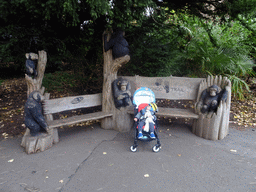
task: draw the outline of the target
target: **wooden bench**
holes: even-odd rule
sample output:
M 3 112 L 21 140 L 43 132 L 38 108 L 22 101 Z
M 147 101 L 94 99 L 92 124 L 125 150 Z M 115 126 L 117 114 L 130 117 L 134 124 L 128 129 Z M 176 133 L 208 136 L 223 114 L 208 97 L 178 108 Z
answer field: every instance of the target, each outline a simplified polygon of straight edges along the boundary
M 54 99 L 46 99 L 43 105 L 44 113 L 46 115 L 46 119 L 49 129 L 53 129 L 62 126 L 70 125 L 91 120 L 95 120 L 102 119 L 106 117 L 110 117 L 114 114 L 100 111 L 101 112 L 96 112 L 82 115 L 78 115 L 62 119 L 53 120 L 53 118 L 52 114 L 65 111 L 77 109 L 82 108 L 87 108 L 91 107 L 100 106 L 102 105 L 102 94 L 100 93 L 101 94 L 83 95 L 70 97 L 66 97 Z
M 148 87 L 155 93 L 156 99 L 183 100 L 191 100 L 194 104 L 194 108 L 185 109 L 175 108 L 165 108 L 159 107 L 159 111 L 155 115 L 172 118 L 188 118 L 193 119 L 193 127 L 192 132 L 198 136 L 202 137 L 206 139 L 214 140 L 223 139 L 227 135 L 229 126 L 229 115 L 231 99 L 231 85 L 230 81 L 226 78 L 222 79 L 221 76 L 214 77 L 210 76 L 207 78 L 198 78 L 176 77 L 143 77 L 139 76 L 131 77 L 126 76 L 125 78 L 131 82 L 133 94 L 135 90 L 140 87 Z M 222 88 L 228 89 L 228 97 L 227 102 L 223 103 L 221 102 L 216 113 L 210 113 L 202 114 L 198 108 L 198 102 L 200 98 L 202 91 L 214 84 L 216 84 Z M 128 110 L 128 113 L 132 114 L 135 112 L 132 110 Z
M 75 124 L 91 120 L 95 120 L 102 119 L 108 117 L 112 117 L 112 113 L 101 112 L 103 111 L 98 112 L 90 113 L 82 115 L 78 115 L 62 119 L 58 119 L 54 120 L 52 114 L 65 111 L 77 109 L 82 108 L 86 108 L 100 106 L 102 105 L 102 94 L 83 95 L 71 97 L 66 97 L 53 99 L 49 99 L 50 95 L 49 93 L 45 93 L 45 100 L 43 104 L 44 114 L 48 125 L 49 131 L 48 129 L 48 134 L 43 134 L 37 137 L 31 137 L 29 129 L 27 129 L 22 140 L 21 144 L 25 149 L 28 154 L 34 153 L 39 151 L 43 151 L 49 148 L 54 144 L 59 142 L 58 130 L 57 129 L 58 127 L 63 126 Z

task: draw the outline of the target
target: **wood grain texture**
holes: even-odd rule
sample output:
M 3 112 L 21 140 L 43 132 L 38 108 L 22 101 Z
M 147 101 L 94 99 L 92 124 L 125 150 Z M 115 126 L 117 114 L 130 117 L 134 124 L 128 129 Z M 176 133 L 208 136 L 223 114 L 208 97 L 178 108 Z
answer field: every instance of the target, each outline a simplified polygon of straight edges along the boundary
M 98 112 L 94 112 L 96 113 L 91 113 L 83 115 L 69 117 L 69 118 L 62 119 L 50 121 L 47 121 L 47 123 L 50 129 L 62 126 L 74 124 L 87 121 L 90 120 L 94 120 L 101 119 L 107 117 L 112 117 L 113 115 L 112 113 Z
M 105 53 L 104 46 L 104 33 L 103 35 L 103 52 L 104 60 L 103 73 L 104 75 L 103 80 L 102 101 L 102 111 L 106 113 L 110 113 L 113 114 L 113 118 L 105 118 L 101 120 L 101 127 L 105 129 L 114 129 L 121 132 L 126 132 L 130 130 L 130 126 L 132 123 L 132 119 L 125 109 L 121 107 L 120 109 L 117 109 L 114 104 L 114 101 L 112 91 L 112 83 L 116 78 L 117 80 L 117 73 L 120 68 L 124 65 L 129 62 L 130 58 L 129 54 L 119 58 L 116 58 L 114 61 L 112 54 L 112 49 L 111 49 L 106 52 Z M 109 41 L 111 35 L 108 32 L 107 37 L 107 41 Z
M 224 138 L 228 134 L 229 124 L 230 107 L 231 103 L 231 82 L 226 77 L 218 76 L 214 76 L 216 77 L 209 76 L 206 80 L 202 81 L 202 82 L 199 87 L 198 96 L 195 105 L 196 112 L 199 113 L 199 119 L 195 121 L 194 125 L 193 126 L 193 133 L 200 137 L 211 140 L 219 140 Z M 213 84 L 216 84 L 223 89 L 226 89 L 228 93 L 227 102 L 221 101 L 217 109 L 216 113 L 212 113 L 201 114 L 200 109 L 199 102 L 202 91 L 206 89 Z
M 28 90 L 27 91 L 27 98 L 31 92 L 36 91 L 40 91 L 42 95 L 43 94 L 45 89 L 46 88 L 42 87 L 42 83 L 44 75 L 46 65 L 47 61 L 47 53 L 44 51 L 39 51 L 39 56 L 36 55 L 38 54 L 34 54 L 35 56 L 33 57 L 38 57 L 38 62 L 37 69 L 36 69 L 38 74 L 36 78 L 34 79 L 26 74 L 25 73 L 25 78 L 27 85 Z M 27 52 L 26 56 L 28 54 Z
M 71 97 L 67 97 L 59 98 L 55 99 L 45 100 L 43 104 L 44 109 L 44 113 L 45 115 L 59 112 L 63 111 L 76 109 L 81 108 L 86 108 L 91 107 L 98 106 L 102 105 L 102 95 L 100 92 L 99 94 L 83 95 Z
M 158 113 L 157 111 L 156 116 L 170 117 L 185 118 L 198 119 L 199 117 L 199 115 L 195 113 L 194 113 L 192 109 L 188 109 L 172 108 L 167 108 L 159 107 L 158 109 Z M 129 115 L 130 114 L 134 114 L 134 110 L 128 110 Z

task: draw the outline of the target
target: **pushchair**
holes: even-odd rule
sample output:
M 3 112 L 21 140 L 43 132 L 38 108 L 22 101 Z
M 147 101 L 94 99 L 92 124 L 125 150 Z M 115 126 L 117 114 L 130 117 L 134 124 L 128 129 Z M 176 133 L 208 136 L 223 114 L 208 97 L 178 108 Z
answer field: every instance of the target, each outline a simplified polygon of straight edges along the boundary
M 134 118 L 138 112 L 139 113 L 142 109 L 143 109 L 150 104 L 152 104 L 156 107 L 154 107 L 154 111 L 157 112 L 157 107 L 155 103 L 155 96 L 154 92 L 150 89 L 146 87 L 142 87 L 138 89 L 137 89 L 134 94 L 133 96 L 134 114 Z M 136 152 L 137 150 L 138 144 L 138 140 L 143 141 L 149 141 L 156 140 L 157 142 L 157 144 L 152 148 L 153 152 L 159 152 L 161 147 L 160 140 L 158 134 L 158 130 L 157 119 L 154 123 L 154 130 L 155 138 L 151 138 L 150 135 L 150 133 L 144 130 L 144 126 L 142 131 L 143 137 L 139 139 L 138 136 L 138 126 L 139 120 L 135 122 L 134 123 L 133 127 L 134 131 L 134 143 L 130 148 L 130 149 L 132 152 Z

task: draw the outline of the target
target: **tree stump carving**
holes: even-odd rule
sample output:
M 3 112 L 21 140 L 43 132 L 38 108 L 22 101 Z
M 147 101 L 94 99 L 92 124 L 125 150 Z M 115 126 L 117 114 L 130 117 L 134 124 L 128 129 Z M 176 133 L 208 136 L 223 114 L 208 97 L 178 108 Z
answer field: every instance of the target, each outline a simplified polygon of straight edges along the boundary
M 231 82 L 226 77 L 222 78 L 222 76 L 218 76 L 214 77 L 212 76 L 208 76 L 207 80 L 205 80 L 201 83 L 199 87 L 197 101 L 195 105 L 195 109 L 196 111 L 199 115 L 199 119 L 195 120 L 194 121 L 192 132 L 198 136 L 206 139 L 213 140 L 220 140 L 224 138 L 228 133 L 229 125 L 229 120 L 231 101 Z M 200 110 L 198 103 L 202 92 L 208 87 L 212 86 L 214 83 L 223 89 L 226 89 L 228 93 L 227 101 L 225 102 L 221 101 L 217 109 L 217 112 L 201 113 Z
M 112 91 L 112 83 L 116 78 L 117 80 L 117 73 L 120 68 L 124 65 L 129 62 L 130 58 L 129 54 L 114 60 L 112 55 L 112 51 L 111 49 L 106 52 L 105 53 L 104 46 L 104 33 L 103 36 L 103 45 L 104 65 L 103 71 L 104 77 L 103 84 L 103 88 L 102 95 L 103 93 L 102 103 L 102 111 L 105 112 L 111 112 L 113 113 L 113 117 L 106 118 L 101 121 L 101 127 L 105 129 L 114 129 L 121 132 L 125 132 L 129 131 L 132 125 L 132 119 L 131 115 L 127 113 L 127 108 L 122 107 L 119 109 L 116 108 L 114 103 Z M 108 34 L 107 38 L 108 42 L 110 38 L 110 34 Z
M 42 134 L 38 136 L 34 136 L 34 137 L 30 135 L 30 130 L 27 128 L 25 133 L 22 139 L 21 146 L 25 148 L 26 153 L 31 154 L 39 151 L 43 151 L 51 147 L 53 143 L 57 143 L 59 140 L 58 136 L 57 129 L 51 129 L 46 133 L 42 133 Z M 25 78 L 27 85 L 27 95 L 28 97 L 31 92 L 38 90 L 42 94 L 44 94 L 45 99 L 49 99 L 50 95 L 49 93 L 44 93 L 45 89 L 42 85 L 45 69 L 47 61 L 47 53 L 44 51 L 39 51 L 39 57 L 38 55 L 34 53 L 30 53 L 32 59 L 37 59 L 38 57 L 37 74 L 38 74 L 36 78 L 34 79 L 26 74 L 25 73 Z M 51 116 L 53 115 L 49 115 L 45 117 L 48 119 L 53 117 Z M 28 57 L 28 52 L 26 55 L 27 59 Z

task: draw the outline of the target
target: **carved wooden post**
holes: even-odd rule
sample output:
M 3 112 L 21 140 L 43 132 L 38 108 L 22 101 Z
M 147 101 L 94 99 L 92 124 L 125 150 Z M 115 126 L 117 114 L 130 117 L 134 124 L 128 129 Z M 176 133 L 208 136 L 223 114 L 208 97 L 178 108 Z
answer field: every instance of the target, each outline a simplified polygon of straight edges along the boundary
M 130 56 L 126 55 L 123 57 L 118 58 L 114 60 L 113 61 L 112 50 L 111 48 L 109 51 L 105 52 L 104 47 L 104 33 L 103 35 L 103 53 L 104 57 L 103 76 L 104 74 L 103 81 L 103 87 L 102 96 L 103 94 L 102 103 L 102 111 L 108 113 L 113 113 L 113 117 L 104 118 L 101 122 L 101 127 L 105 129 L 114 129 L 123 132 L 129 131 L 130 129 L 131 123 L 130 116 L 125 108 L 121 107 L 120 110 L 115 108 L 112 91 L 112 83 L 116 78 L 117 80 L 117 73 L 119 68 L 120 68 L 130 60 Z M 107 37 L 107 41 L 109 41 L 111 35 L 108 32 Z
M 51 130 L 48 131 L 48 133 L 42 134 L 39 136 L 34 136 L 34 137 L 30 135 L 30 130 L 27 128 L 25 133 L 22 139 L 21 146 L 25 148 L 26 153 L 31 154 L 39 151 L 43 151 L 51 147 L 53 143 L 57 143 L 59 141 L 57 129 Z M 41 94 L 44 94 L 45 89 L 42 85 L 45 69 L 47 61 L 47 53 L 44 51 L 39 51 L 39 57 L 38 55 L 34 53 L 30 53 L 31 59 L 33 60 L 38 59 L 37 72 L 38 76 L 34 79 L 26 74 L 25 73 L 25 78 L 27 85 L 27 98 L 31 92 L 36 91 L 40 91 Z M 48 92 L 44 95 L 46 99 L 49 99 L 50 94 Z M 49 118 L 52 119 L 52 115 L 49 115 L 45 118 Z M 29 53 L 26 54 L 26 55 L 27 59 Z
M 222 139 L 228 134 L 229 124 L 230 107 L 231 103 L 231 82 L 225 76 L 222 80 L 222 76 L 218 76 L 214 77 L 212 76 L 208 76 L 207 80 L 205 80 L 201 82 L 199 87 L 197 101 L 195 105 L 196 112 L 199 114 L 199 119 L 195 120 L 194 121 L 193 128 L 192 132 L 198 136 L 206 139 L 213 140 L 220 140 Z M 198 104 L 202 92 L 213 84 L 215 84 L 222 88 L 222 89 L 226 89 L 228 93 L 227 101 L 225 102 L 222 101 L 220 102 L 216 113 L 212 112 L 202 114 L 200 111 L 200 107 Z
M 30 93 L 37 90 L 41 92 L 41 94 L 45 94 L 44 93 L 45 88 L 43 87 L 42 86 L 42 82 L 44 75 L 46 65 L 47 61 L 47 53 L 44 51 L 39 51 L 39 58 L 37 54 L 32 54 L 32 60 L 34 59 L 38 59 L 37 71 L 38 73 L 37 77 L 34 79 L 26 74 L 25 73 L 25 78 L 27 85 L 28 89 L 27 93 L 27 97 L 28 97 Z M 26 58 L 28 54 L 27 52 L 26 56 Z

